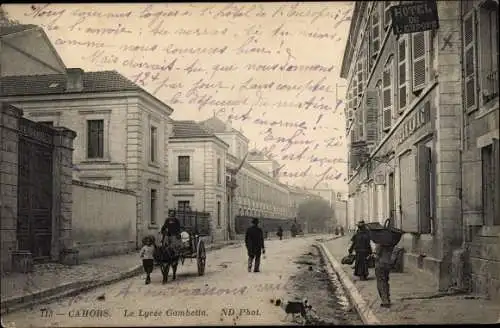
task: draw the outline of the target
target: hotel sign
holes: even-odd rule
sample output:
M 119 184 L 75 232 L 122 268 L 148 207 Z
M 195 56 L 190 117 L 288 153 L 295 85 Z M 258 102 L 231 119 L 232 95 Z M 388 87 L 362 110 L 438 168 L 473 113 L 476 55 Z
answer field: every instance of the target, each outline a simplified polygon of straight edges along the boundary
M 430 109 L 430 103 L 428 100 L 420 109 L 416 109 L 416 111 L 410 115 L 408 119 L 401 125 L 398 131 L 395 136 L 396 143 L 398 146 L 414 133 L 421 127 L 430 121 L 431 116 Z
M 434 30 L 439 28 L 439 21 L 437 9 L 436 0 L 432 1 L 428 1 L 418 2 L 393 6 L 391 8 L 392 25 L 394 29 L 394 33 L 398 35 L 411 33 L 422 32 L 428 30 Z

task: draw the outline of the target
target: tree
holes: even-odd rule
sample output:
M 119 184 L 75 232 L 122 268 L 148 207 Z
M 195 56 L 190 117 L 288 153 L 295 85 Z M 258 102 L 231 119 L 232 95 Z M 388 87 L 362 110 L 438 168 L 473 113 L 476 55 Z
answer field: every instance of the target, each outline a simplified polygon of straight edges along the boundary
M 298 212 L 297 222 L 302 225 L 307 225 L 307 229 L 310 231 L 317 231 L 322 230 L 328 228 L 329 224 L 328 223 L 333 221 L 335 213 L 333 209 L 327 201 L 321 198 L 316 198 L 307 200 L 299 205 Z

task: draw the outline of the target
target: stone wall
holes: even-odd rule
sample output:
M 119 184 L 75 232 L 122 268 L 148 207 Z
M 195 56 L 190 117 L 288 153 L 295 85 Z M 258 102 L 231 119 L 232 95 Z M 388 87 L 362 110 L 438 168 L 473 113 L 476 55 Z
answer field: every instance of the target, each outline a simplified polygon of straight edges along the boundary
M 20 138 L 20 124 L 23 111 L 9 104 L 1 102 L 0 107 L 0 197 L 1 218 L 0 222 L 1 244 L 1 272 L 12 271 L 16 266 L 13 262 L 13 255 L 20 251 L 25 251 L 26 256 L 31 256 L 27 250 L 19 250 L 17 243 L 17 223 L 18 217 L 17 213 L 18 187 L 18 146 Z M 52 135 L 51 145 L 53 149 L 53 171 L 52 188 L 53 192 L 52 219 L 51 260 L 70 264 L 75 263 L 77 257 L 72 247 L 72 230 L 71 223 L 72 215 L 71 211 L 72 197 L 71 181 L 72 177 L 72 163 L 73 141 L 76 135 L 75 131 L 60 127 L 52 129 Z M 36 131 L 31 131 L 31 138 L 37 138 Z
M 72 206 L 73 216 L 73 222 L 74 248 L 79 251 L 79 259 L 83 259 L 125 253 L 135 249 L 136 233 L 136 197 L 134 192 L 80 181 L 72 181 L 73 195 L 73 202 Z

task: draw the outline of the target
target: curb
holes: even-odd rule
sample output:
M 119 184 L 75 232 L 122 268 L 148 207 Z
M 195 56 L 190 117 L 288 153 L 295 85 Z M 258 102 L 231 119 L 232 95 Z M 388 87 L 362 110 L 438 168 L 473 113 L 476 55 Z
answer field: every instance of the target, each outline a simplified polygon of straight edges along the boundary
M 137 265 L 122 273 L 116 274 L 103 280 L 91 280 L 72 282 L 43 290 L 27 295 L 19 296 L 15 296 L 5 300 L 1 304 L 1 309 L 0 314 L 4 314 L 33 306 L 39 303 L 43 303 L 53 301 L 65 297 L 74 296 L 86 291 L 111 284 L 115 282 L 133 277 L 142 273 L 143 269 L 142 265 Z M 206 251 L 213 251 L 237 244 L 238 243 L 226 243 L 228 244 L 210 245 L 206 247 Z
M 323 257 L 329 262 L 331 267 L 336 274 L 343 286 L 346 293 L 350 299 L 351 303 L 353 304 L 357 311 L 364 324 L 369 325 L 379 325 L 380 321 L 372 311 L 363 298 L 357 289 L 354 284 L 344 271 L 341 265 L 331 254 L 323 243 L 319 243 L 319 248 Z

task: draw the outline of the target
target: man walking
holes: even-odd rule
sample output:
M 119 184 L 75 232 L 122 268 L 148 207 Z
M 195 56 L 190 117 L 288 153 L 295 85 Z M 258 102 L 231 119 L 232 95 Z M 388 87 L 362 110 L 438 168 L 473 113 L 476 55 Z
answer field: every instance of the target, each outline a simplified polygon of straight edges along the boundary
M 379 295 L 381 299 L 381 306 L 387 308 L 391 306 L 390 297 L 390 293 L 389 276 L 393 263 L 392 259 L 392 255 L 394 247 L 390 246 L 385 246 L 376 244 L 374 258 L 375 256 L 375 273 L 377 284 L 377 288 Z
M 252 226 L 247 229 L 245 238 L 245 242 L 248 254 L 248 272 L 251 272 L 253 262 L 255 259 L 254 272 L 260 272 L 260 260 L 261 254 L 265 254 L 264 237 L 262 229 L 258 225 L 259 221 L 256 217 L 252 221 Z

